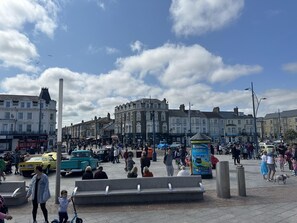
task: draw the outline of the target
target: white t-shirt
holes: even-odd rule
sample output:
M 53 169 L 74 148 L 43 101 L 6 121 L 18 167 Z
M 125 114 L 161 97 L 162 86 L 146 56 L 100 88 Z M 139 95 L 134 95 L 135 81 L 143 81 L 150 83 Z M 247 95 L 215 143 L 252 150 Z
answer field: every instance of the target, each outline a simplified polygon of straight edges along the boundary
M 261 157 L 261 158 L 263 162 L 267 162 L 267 155 L 263 154 Z
M 274 157 L 272 156 L 267 156 L 267 164 L 274 164 Z

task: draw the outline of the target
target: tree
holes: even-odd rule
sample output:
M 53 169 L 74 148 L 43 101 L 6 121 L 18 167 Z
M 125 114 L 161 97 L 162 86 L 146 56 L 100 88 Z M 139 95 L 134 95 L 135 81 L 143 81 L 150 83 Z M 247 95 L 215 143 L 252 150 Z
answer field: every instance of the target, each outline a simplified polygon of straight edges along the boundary
M 284 134 L 284 139 L 285 141 L 289 141 L 291 142 L 297 138 L 297 132 L 291 129 L 287 130 Z

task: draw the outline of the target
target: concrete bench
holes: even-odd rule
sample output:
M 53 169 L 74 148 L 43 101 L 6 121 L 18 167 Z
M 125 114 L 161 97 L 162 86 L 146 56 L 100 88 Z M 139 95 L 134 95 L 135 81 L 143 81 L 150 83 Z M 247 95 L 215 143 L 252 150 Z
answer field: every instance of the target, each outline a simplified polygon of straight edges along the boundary
M 28 202 L 27 198 L 26 197 L 26 185 L 25 181 L 2 181 L 2 182 L 0 185 L 0 194 L 4 197 L 6 205 L 9 206 L 14 206 L 23 204 Z
M 138 178 L 114 179 L 90 180 L 81 180 L 75 181 L 75 186 L 77 189 L 74 199 L 76 204 L 108 204 L 131 203 L 150 203 L 157 202 L 180 201 L 194 201 L 203 199 L 204 189 L 202 185 L 202 180 L 200 175 L 194 175 L 196 176 L 166 177 Z

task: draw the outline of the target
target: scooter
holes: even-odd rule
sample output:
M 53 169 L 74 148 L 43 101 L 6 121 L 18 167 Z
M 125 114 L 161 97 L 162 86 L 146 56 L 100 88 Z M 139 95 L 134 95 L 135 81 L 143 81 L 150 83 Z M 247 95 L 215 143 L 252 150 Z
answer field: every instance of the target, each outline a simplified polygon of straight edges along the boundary
M 75 187 L 73 192 L 72 193 L 71 200 L 73 204 L 74 214 L 74 216 L 70 222 L 73 223 L 83 223 L 83 220 L 82 219 L 78 217 L 76 209 L 75 204 L 73 197 L 75 196 L 77 189 L 77 187 Z M 51 222 L 52 223 L 59 223 L 59 220 L 56 219 Z

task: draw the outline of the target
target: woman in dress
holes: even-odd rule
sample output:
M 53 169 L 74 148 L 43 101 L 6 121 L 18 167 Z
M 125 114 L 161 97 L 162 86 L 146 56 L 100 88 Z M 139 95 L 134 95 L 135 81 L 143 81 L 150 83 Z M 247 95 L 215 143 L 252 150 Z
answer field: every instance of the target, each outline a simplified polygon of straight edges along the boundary
M 268 152 L 264 151 L 262 156 L 261 157 L 261 161 L 262 159 L 261 163 L 260 170 L 264 180 L 265 180 L 268 173 L 267 162 L 267 153 Z

